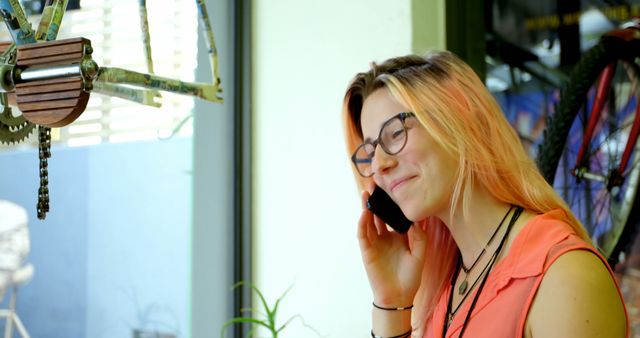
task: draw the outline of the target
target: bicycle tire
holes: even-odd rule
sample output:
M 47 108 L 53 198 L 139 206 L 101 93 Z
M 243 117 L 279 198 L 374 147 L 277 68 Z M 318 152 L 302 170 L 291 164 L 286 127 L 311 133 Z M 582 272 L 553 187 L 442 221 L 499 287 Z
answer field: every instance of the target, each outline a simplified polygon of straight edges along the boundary
M 596 184 L 581 182 L 568 177 L 565 172 L 573 168 L 566 163 L 572 154 L 572 146 L 570 137 L 575 138 L 576 132 L 581 135 L 580 124 L 585 122 L 589 104 L 588 96 L 599 76 L 607 65 L 617 61 L 625 66 L 628 75 L 636 80 L 640 79 L 640 72 L 635 60 L 640 54 L 640 40 L 627 41 L 613 36 L 605 36 L 599 43 L 587 52 L 575 67 L 563 91 L 555 113 L 549 116 L 543 136 L 543 140 L 539 147 L 537 161 L 538 167 L 545 178 L 557 191 L 562 184 L 561 194 L 577 216 L 583 223 L 592 237 L 594 243 L 614 267 L 620 252 L 626 250 L 637 233 L 638 216 L 640 207 L 638 200 L 638 177 L 640 170 L 636 162 L 640 152 L 638 145 L 629 164 L 631 168 L 629 181 L 625 181 L 624 192 L 621 185 L 618 193 L 608 190 L 607 216 L 609 225 L 602 226 L 597 221 L 582 215 L 575 208 L 586 209 L 591 208 L 592 189 L 598 193 L 602 187 L 589 188 L 585 185 Z M 608 121 L 599 121 L 599 134 L 592 138 L 592 145 L 598 136 L 606 136 L 602 142 L 597 144 L 598 147 L 609 147 L 608 152 L 612 153 L 610 143 L 613 139 L 608 138 L 615 133 L 619 133 L 618 137 L 623 137 L 621 132 L 612 130 L 610 121 L 619 122 L 622 128 L 629 112 L 606 113 Z M 583 190 L 585 201 L 569 200 L 566 195 L 579 193 Z M 632 87 L 636 106 L 640 97 L 640 88 Z M 556 181 L 559 175 L 563 175 L 561 184 Z M 616 100 L 617 96 L 610 94 L 610 100 Z M 611 163 L 617 161 L 608 154 Z M 611 89 L 618 85 L 612 82 Z M 603 135 L 608 131 L 612 131 L 609 135 Z M 585 214 L 590 214 L 591 210 L 586 210 Z M 601 236 L 609 236 L 600 241 Z M 586 186 L 579 187 L 580 183 Z M 612 152 L 617 153 L 617 148 Z

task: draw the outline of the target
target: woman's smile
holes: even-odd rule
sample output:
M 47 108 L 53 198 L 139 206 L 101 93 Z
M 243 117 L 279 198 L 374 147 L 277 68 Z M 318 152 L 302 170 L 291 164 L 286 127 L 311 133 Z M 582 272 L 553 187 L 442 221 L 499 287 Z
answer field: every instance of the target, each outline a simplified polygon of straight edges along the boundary
M 397 193 L 398 190 L 407 185 L 405 184 L 417 176 L 414 176 L 416 175 L 412 176 L 409 176 L 398 179 L 391 182 L 390 187 L 390 191 L 393 193 Z

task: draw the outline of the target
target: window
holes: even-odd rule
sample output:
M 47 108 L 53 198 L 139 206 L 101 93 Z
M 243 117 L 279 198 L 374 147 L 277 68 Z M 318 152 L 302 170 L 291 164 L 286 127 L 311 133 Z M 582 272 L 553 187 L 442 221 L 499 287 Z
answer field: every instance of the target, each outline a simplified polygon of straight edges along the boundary
M 192 122 L 180 124 L 191 116 L 194 103 L 193 97 L 162 92 L 162 108 L 149 107 L 125 100 L 111 97 L 92 92 L 90 100 L 84 113 L 71 125 L 61 128 L 53 128 L 52 133 L 53 142 L 73 146 L 96 144 L 106 142 L 120 142 L 155 139 L 170 135 L 173 129 L 181 125 L 177 135 L 188 136 L 192 134 Z M 126 0 L 82 0 L 81 9 L 69 11 L 65 14 L 58 38 L 84 37 L 90 39 L 94 50 L 93 59 L 101 66 L 118 67 L 140 72 L 147 72 L 145 60 L 138 1 Z M 147 3 L 148 18 L 155 74 L 185 81 L 194 81 L 195 75 L 197 48 L 198 20 L 196 5 L 190 0 L 177 0 L 168 2 L 151 1 Z M 3 41 L 10 40 L 8 32 L 3 27 L 0 37 Z M 26 144 L 34 145 L 38 142 L 34 132 Z M 36 15 L 30 19 L 33 27 L 37 27 L 40 17 Z

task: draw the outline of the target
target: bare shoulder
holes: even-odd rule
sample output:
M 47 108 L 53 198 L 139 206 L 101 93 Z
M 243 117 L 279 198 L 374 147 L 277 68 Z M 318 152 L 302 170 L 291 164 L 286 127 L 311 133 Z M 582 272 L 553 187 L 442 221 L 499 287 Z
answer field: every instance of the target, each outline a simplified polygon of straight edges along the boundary
M 584 250 L 574 250 L 561 255 L 550 267 L 544 276 L 528 315 L 524 337 L 609 337 L 613 338 L 625 337 L 627 324 L 624 311 L 624 307 L 612 278 L 605 266 L 594 253 Z

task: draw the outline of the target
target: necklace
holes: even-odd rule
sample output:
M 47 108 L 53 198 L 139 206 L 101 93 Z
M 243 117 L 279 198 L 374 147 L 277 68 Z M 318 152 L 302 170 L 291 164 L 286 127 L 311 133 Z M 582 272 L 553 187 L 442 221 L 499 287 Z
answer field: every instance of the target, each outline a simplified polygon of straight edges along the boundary
M 458 338 L 462 337 L 479 296 L 482 291 L 488 276 L 501 251 L 504 244 L 514 224 L 521 214 L 524 209 L 521 207 L 517 207 L 511 219 L 500 243 L 494 252 L 490 260 L 490 264 L 488 264 L 488 271 L 484 276 L 478 290 L 474 296 L 461 328 Z M 455 283 L 455 279 L 453 279 L 447 308 L 447 312 L 443 329 L 442 337 L 445 338 L 447 330 L 455 312 L 452 315 L 451 309 L 453 294 L 453 284 Z M 460 305 L 460 303 L 456 308 L 456 312 Z M 455 274 L 452 278 L 456 278 Z
M 449 300 L 447 320 L 447 327 L 452 322 L 453 317 L 471 292 L 467 292 L 463 297 L 453 311 L 451 311 L 451 304 L 453 296 Z M 485 266 L 478 277 L 474 281 L 469 290 L 473 290 L 477 283 L 482 277 L 492 263 L 496 255 L 493 255 L 489 262 Z M 457 276 L 454 276 L 451 287 L 453 292 L 454 285 Z
M 463 281 L 460 285 L 458 291 L 459 295 L 463 295 L 467 291 L 468 283 L 467 279 L 469 274 L 471 271 L 479 261 L 486 251 L 487 247 L 489 246 L 499 230 L 509 214 L 513 208 L 513 206 L 511 206 L 498 225 L 485 246 L 480 253 L 473 263 L 469 268 L 466 268 L 462 259 L 460 255 L 459 258 L 460 266 L 465 273 L 465 277 Z M 475 279 L 474 286 L 477 281 L 479 279 Z M 479 275 L 482 276 L 482 273 Z

